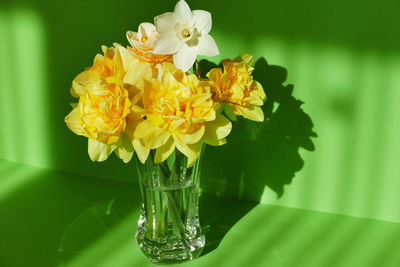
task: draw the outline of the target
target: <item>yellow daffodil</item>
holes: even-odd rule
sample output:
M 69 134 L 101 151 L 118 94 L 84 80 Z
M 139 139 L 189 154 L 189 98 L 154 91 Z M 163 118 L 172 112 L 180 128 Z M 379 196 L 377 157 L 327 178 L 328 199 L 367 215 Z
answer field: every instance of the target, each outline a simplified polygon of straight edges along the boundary
M 131 133 L 130 137 L 134 140 L 133 145 L 138 156 L 143 164 L 147 158 L 150 149 L 156 149 L 155 160 L 156 163 L 162 162 L 169 157 L 175 148 L 188 157 L 188 166 L 192 166 L 200 153 L 203 143 L 214 145 L 221 145 L 225 143 L 225 138 L 229 133 L 231 129 L 231 124 L 229 120 L 215 111 L 214 103 L 208 82 L 203 81 L 199 81 L 195 75 L 187 75 L 180 70 L 174 72 L 168 71 L 163 71 L 161 79 L 150 79 L 145 81 L 143 95 L 142 103 L 145 115 L 143 119 L 134 123 L 130 124 L 131 130 L 126 131 Z
M 139 25 L 138 32 L 128 31 L 126 35 L 128 40 L 131 45 L 128 49 L 130 51 L 140 60 L 154 64 L 166 61 L 172 61 L 172 55 L 159 55 L 153 54 L 153 49 L 155 41 L 159 38 L 159 34 L 156 29 L 156 28 L 153 24 L 145 22 Z
M 133 154 L 133 148 L 129 140 L 124 134 L 126 126 L 126 118 L 131 111 L 131 103 L 128 90 L 124 86 L 123 79 L 126 73 L 126 67 L 134 63 L 134 57 L 122 47 L 112 48 L 102 47 L 104 55 L 97 54 L 92 66 L 77 76 L 72 83 L 71 94 L 79 99 L 79 103 L 75 104 L 73 110 L 66 116 L 65 121 L 68 127 L 75 133 L 89 138 L 88 147 L 89 156 L 94 161 L 104 161 L 114 150 L 118 156 L 126 162 L 130 160 Z
M 231 110 L 234 114 L 239 115 L 251 120 L 260 122 L 264 120 L 264 115 L 262 109 L 260 108 L 266 100 L 266 96 L 262 86 L 259 82 L 255 81 L 251 75 L 254 68 L 252 67 L 253 61 L 253 56 L 246 54 L 242 54 L 234 60 L 225 60 L 222 62 L 224 69 L 216 68 L 211 70 L 207 75 L 210 80 L 211 89 L 213 93 L 214 101 L 221 103 L 225 110 L 225 114 L 229 114 Z

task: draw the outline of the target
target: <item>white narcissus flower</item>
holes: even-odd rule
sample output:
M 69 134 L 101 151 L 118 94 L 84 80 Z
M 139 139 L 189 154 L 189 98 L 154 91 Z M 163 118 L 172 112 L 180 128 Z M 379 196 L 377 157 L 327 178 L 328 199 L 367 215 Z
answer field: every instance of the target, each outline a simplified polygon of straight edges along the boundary
M 154 44 L 153 54 L 165 54 L 166 55 L 173 54 L 173 61 L 177 68 L 187 71 L 195 62 L 198 55 L 211 56 L 215 56 L 219 54 L 218 48 L 213 38 L 209 35 L 212 25 L 211 13 L 201 10 L 196 10 L 192 11 L 188 5 L 184 0 L 180 0 L 175 7 L 174 12 L 168 12 L 158 16 L 154 19 L 156 28 L 160 35 Z

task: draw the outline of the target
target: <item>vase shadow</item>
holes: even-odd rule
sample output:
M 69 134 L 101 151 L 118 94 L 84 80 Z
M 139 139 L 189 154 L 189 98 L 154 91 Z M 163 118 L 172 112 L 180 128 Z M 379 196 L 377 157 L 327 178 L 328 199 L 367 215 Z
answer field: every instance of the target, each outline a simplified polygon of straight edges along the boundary
M 200 215 L 205 229 L 207 242 L 203 254 L 204 255 L 216 248 L 230 228 L 261 201 L 266 187 L 273 191 L 279 199 L 284 193 L 284 186 L 291 184 L 296 173 L 303 168 L 304 162 L 299 153 L 300 148 L 313 152 L 315 148 L 311 138 L 318 136 L 313 130 L 313 124 L 309 115 L 301 109 L 303 102 L 292 95 L 294 87 L 290 84 L 284 86 L 287 76 L 286 68 L 268 64 L 265 58 L 260 58 L 255 64 L 253 77 L 262 84 L 267 96 L 267 100 L 262 108 L 265 116 L 264 123 L 255 122 L 238 117 L 233 123 L 232 131 L 227 140 L 227 144 L 220 147 L 207 146 L 205 159 L 203 164 L 201 189 L 203 193 L 200 203 Z M 218 67 L 214 63 L 202 59 L 199 64 L 203 77 L 211 68 Z M 219 196 L 212 200 L 208 195 Z
M 109 253 L 106 249 L 99 246 L 96 249 L 96 244 L 100 243 L 109 236 L 114 235 L 115 229 L 127 220 L 131 222 L 131 229 L 127 229 L 131 233 L 129 236 L 132 242 L 134 242 L 134 231 L 138 215 L 138 210 L 133 210 L 130 203 L 121 202 L 121 199 L 112 199 L 105 202 L 95 203 L 84 210 L 68 224 L 63 233 L 58 247 L 57 260 L 58 266 L 69 266 L 70 262 L 77 258 L 90 256 L 92 260 L 103 257 Z M 135 189 L 131 191 L 137 195 L 139 192 Z M 118 235 L 113 238 L 118 241 Z
M 202 225 L 206 240 L 205 246 L 201 255 L 203 256 L 217 248 L 224 237 L 227 233 L 236 223 L 238 221 L 258 204 L 254 202 L 241 201 L 237 199 L 229 198 L 223 198 L 205 194 L 200 197 L 200 202 L 199 204 L 201 225 Z

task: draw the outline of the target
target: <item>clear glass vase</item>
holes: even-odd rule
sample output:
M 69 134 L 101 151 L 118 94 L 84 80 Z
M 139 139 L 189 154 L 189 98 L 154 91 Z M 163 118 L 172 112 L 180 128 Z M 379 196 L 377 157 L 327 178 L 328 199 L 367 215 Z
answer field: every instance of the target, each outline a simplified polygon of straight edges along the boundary
M 199 200 L 200 170 L 203 152 L 196 161 L 193 167 L 187 168 L 187 157 L 177 150 L 165 162 L 158 164 L 154 164 L 154 151 L 151 151 L 148 160 L 143 164 L 137 159 L 138 172 L 142 197 L 141 211 L 136 234 L 136 239 L 142 251 L 152 262 L 161 264 L 176 263 L 187 261 L 197 258 L 200 254 L 205 244 L 205 238 L 200 225 L 198 207 Z

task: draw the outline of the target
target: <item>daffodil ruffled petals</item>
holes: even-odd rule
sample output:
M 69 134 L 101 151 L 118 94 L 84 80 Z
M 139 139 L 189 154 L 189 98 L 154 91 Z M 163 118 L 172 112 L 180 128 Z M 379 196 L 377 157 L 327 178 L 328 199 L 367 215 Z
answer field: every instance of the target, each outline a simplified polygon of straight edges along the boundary
M 224 60 L 223 63 L 224 70 L 217 68 L 210 71 L 207 75 L 210 81 L 210 86 L 213 93 L 214 101 L 221 103 L 226 115 L 233 119 L 234 118 L 233 114 L 242 116 L 248 119 L 259 122 L 264 121 L 264 115 L 262 109 L 260 108 L 264 103 L 266 99 L 266 96 L 261 84 L 258 82 L 253 80 L 251 74 L 254 69 L 252 65 L 254 62 L 253 56 L 246 54 L 242 54 L 234 60 Z
M 192 164 L 200 152 L 201 144 L 204 143 L 203 138 L 208 123 L 216 119 L 216 113 L 210 90 L 209 82 L 199 81 L 195 75 L 186 75 L 182 70 L 176 70 L 173 72 L 163 72 L 161 79 L 151 79 L 145 82 L 142 101 L 145 114 L 145 119 L 137 123 L 133 132 L 133 138 L 139 140 L 142 145 L 149 149 L 157 149 L 156 154 L 156 158 L 157 162 L 165 160 L 172 152 L 175 147 L 190 158 L 189 162 Z

